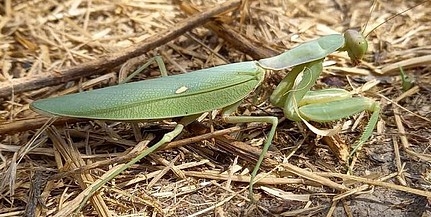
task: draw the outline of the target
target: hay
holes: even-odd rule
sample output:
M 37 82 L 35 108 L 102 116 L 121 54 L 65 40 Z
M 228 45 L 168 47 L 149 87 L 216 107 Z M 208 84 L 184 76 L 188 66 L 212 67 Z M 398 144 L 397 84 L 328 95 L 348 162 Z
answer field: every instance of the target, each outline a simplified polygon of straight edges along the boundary
M 2 197 L 0 201 L 0 213 L 5 216 L 65 216 L 77 212 L 82 215 L 197 216 L 258 216 L 270 213 L 283 215 L 356 216 L 380 214 L 390 215 L 429 214 L 430 178 L 431 112 L 430 66 L 431 58 L 431 5 L 427 2 L 399 15 L 377 28 L 372 30 L 391 16 L 419 4 L 412 1 L 377 2 L 370 13 L 371 2 L 329 1 L 249 1 L 238 7 L 239 1 L 228 2 L 228 6 L 208 1 L 192 4 L 164 1 L 15 1 L 5 0 L 1 6 L 0 75 L 0 140 Z M 326 34 L 339 33 L 351 28 L 362 29 L 366 24 L 370 51 L 360 65 L 354 68 L 345 53 L 336 53 L 329 56 L 317 88 L 336 86 L 357 91 L 380 102 L 382 111 L 376 133 L 359 152 L 349 173 L 340 159 L 359 136 L 368 116 L 356 116 L 339 123 L 346 123 L 342 134 L 329 140 L 332 150 L 322 143 L 328 139 L 320 140 L 301 125 L 282 119 L 270 152 L 264 162 L 254 192 L 259 199 L 256 204 L 249 203 L 247 187 L 253 167 L 269 126 L 255 124 L 228 126 L 217 116 L 213 119 L 204 118 L 203 124 L 192 125 L 181 137 L 127 170 L 106 185 L 86 205 L 80 203 L 89 185 L 133 156 L 173 127 L 166 121 L 141 123 L 134 132 L 131 124 L 59 118 L 49 129 L 40 130 L 47 119 L 31 111 L 28 106 L 33 100 L 116 84 L 151 57 L 161 54 L 171 75 L 217 65 L 268 57 L 306 41 Z M 284 73 L 270 73 L 263 87 L 245 101 L 238 111 L 247 115 L 275 115 L 281 118 L 283 112 L 269 105 L 265 100 Z M 406 92 L 402 91 L 399 70 L 401 66 L 414 81 L 414 87 Z M 146 79 L 159 76 L 156 64 L 133 80 Z M 210 23 L 208 13 L 218 14 Z M 372 200 L 383 201 L 377 206 Z M 361 202 L 365 197 L 369 202 Z M 40 134 L 36 140 L 30 140 Z

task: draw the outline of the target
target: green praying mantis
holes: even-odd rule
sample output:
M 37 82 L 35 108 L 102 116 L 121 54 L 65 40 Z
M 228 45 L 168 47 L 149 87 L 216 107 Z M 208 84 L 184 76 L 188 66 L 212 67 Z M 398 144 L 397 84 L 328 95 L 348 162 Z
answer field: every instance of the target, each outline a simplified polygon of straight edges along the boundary
M 352 61 L 357 64 L 367 51 L 367 43 L 365 39 L 358 31 L 349 30 L 342 34 L 328 35 L 302 44 L 276 56 L 256 61 L 251 61 L 228 64 L 177 75 L 167 76 L 166 69 L 159 59 L 155 58 L 159 64 L 163 76 L 158 78 L 122 84 L 95 90 L 46 99 L 37 100 L 31 104 L 31 109 L 43 114 L 91 119 L 125 121 L 140 120 L 155 120 L 182 117 L 175 128 L 154 145 L 141 153 L 100 183 L 96 188 L 100 187 L 114 177 L 138 161 L 174 138 L 182 131 L 184 127 L 202 113 L 218 109 L 222 109 L 221 115 L 223 120 L 229 123 L 239 123 L 258 122 L 271 124 L 271 128 L 263 147 L 262 152 L 251 174 L 249 190 L 252 196 L 253 183 L 266 153 L 271 144 L 277 128 L 278 118 L 274 116 L 236 116 L 232 115 L 243 100 L 262 83 L 268 70 L 277 70 L 292 69 L 276 88 L 270 98 L 272 104 L 282 109 L 286 117 L 295 121 L 305 121 L 326 122 L 340 119 L 364 111 L 370 111 L 372 114 L 366 128 L 355 147 L 360 147 L 371 136 L 377 122 L 380 109 L 379 104 L 371 99 L 363 97 L 353 97 L 351 93 L 342 89 L 310 90 L 318 78 L 323 68 L 322 62 L 326 56 L 336 51 L 347 51 Z

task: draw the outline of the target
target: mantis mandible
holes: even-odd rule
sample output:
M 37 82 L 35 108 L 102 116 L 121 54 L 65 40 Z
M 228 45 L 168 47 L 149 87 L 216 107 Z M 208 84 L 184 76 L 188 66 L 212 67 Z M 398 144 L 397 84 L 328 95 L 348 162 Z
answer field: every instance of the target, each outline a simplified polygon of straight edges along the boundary
M 263 146 L 262 152 L 251 174 L 249 190 L 252 196 L 253 182 L 266 153 L 271 144 L 277 128 L 278 118 L 274 116 L 231 116 L 242 101 L 264 81 L 266 70 L 281 70 L 294 67 L 277 87 L 271 96 L 270 100 L 273 105 L 282 108 L 286 117 L 296 121 L 307 120 L 319 122 L 325 122 L 347 117 L 366 110 L 373 113 L 363 134 L 356 145 L 357 148 L 370 137 L 377 122 L 380 108 L 378 103 L 368 98 L 362 97 L 353 97 L 349 92 L 339 89 L 335 89 L 315 91 L 309 91 L 321 73 L 323 60 L 329 54 L 336 51 L 347 51 L 353 62 L 358 63 L 364 55 L 367 49 L 367 43 L 364 37 L 357 31 L 349 30 L 342 34 L 328 35 L 302 44 L 277 56 L 259 60 L 235 63 L 195 71 L 184 74 L 168 76 L 135 82 L 79 93 L 39 100 L 32 103 L 31 108 L 37 112 L 50 115 L 103 120 L 116 120 L 120 121 L 165 119 L 177 117 L 183 117 L 172 131 L 166 134 L 160 141 L 137 156 L 95 187 L 95 191 L 111 179 L 138 161 L 178 135 L 186 124 L 204 112 L 222 108 L 222 119 L 229 123 L 238 123 L 255 122 L 268 123 L 272 125 L 267 138 Z M 166 75 L 166 71 L 162 70 L 162 75 Z M 164 65 L 159 63 L 162 69 Z

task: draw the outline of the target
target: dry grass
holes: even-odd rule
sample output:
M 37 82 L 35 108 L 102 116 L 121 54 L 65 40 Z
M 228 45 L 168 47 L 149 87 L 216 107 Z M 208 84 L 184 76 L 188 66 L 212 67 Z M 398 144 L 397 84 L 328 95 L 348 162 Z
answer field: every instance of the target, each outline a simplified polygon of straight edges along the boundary
M 99 215 L 104 216 L 124 215 L 155 216 L 238 216 L 282 215 L 359 216 L 378 214 L 415 216 L 429 214 L 430 181 L 431 109 L 431 76 L 429 68 L 431 60 L 431 5 L 427 2 L 392 19 L 369 34 L 369 52 L 360 65 L 354 68 L 345 53 L 331 54 L 316 88 L 332 86 L 360 90 L 361 94 L 380 102 L 382 109 L 377 130 L 354 159 L 351 174 L 339 158 L 346 147 L 358 138 L 369 116 L 356 116 L 342 122 L 347 124 L 339 137 L 340 145 L 332 151 L 302 125 L 282 119 L 269 154 L 260 171 L 262 175 L 253 193 L 259 198 L 257 204 L 249 203 L 247 189 L 249 178 L 269 126 L 250 124 L 246 126 L 233 126 L 223 123 L 219 117 L 192 126 L 176 141 L 137 163 L 107 184 L 81 209 L 77 211 L 89 185 L 130 159 L 173 127 L 172 123 L 163 121 L 139 124 L 137 131 L 131 124 L 69 119 L 58 120 L 36 139 L 31 140 L 47 119 L 30 110 L 28 106 L 33 100 L 112 85 L 153 56 L 162 55 L 171 75 L 208 67 L 270 56 L 313 38 L 351 28 L 361 29 L 368 20 L 367 33 L 393 15 L 418 4 L 413 1 L 378 2 L 370 15 L 371 1 L 356 2 L 323 0 L 300 3 L 292 0 L 278 1 L 251 1 L 239 9 L 229 10 L 204 26 L 205 15 L 200 14 L 188 22 L 184 21 L 193 8 L 179 7 L 178 2 L 150 0 L 132 1 L 17 1 L 5 0 L 0 7 L 1 48 L 0 103 L 0 143 L 2 194 L 0 201 L 1 216 L 66 216 L 76 212 L 85 216 Z M 284 74 L 277 72 L 270 74 L 264 85 L 240 107 L 239 112 L 249 115 L 271 114 L 282 118 L 282 112 L 264 101 Z M 400 65 L 415 82 L 413 88 L 402 92 L 399 70 Z M 213 1 L 194 5 L 200 11 L 211 12 L 218 8 Z M 158 76 L 158 69 L 155 65 L 135 79 L 144 79 Z M 366 82 L 372 82 L 371 86 L 363 88 Z

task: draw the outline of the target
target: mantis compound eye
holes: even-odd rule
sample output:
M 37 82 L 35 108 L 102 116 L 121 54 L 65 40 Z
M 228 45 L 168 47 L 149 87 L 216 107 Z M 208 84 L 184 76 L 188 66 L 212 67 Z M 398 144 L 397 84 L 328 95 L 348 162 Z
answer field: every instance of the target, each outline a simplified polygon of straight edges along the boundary
M 357 31 L 353 30 L 348 30 L 344 33 L 345 43 L 345 48 L 344 48 L 348 53 L 348 54 L 352 61 L 355 65 L 359 64 L 359 61 L 362 59 L 366 52 L 368 48 L 368 44 L 364 36 Z

